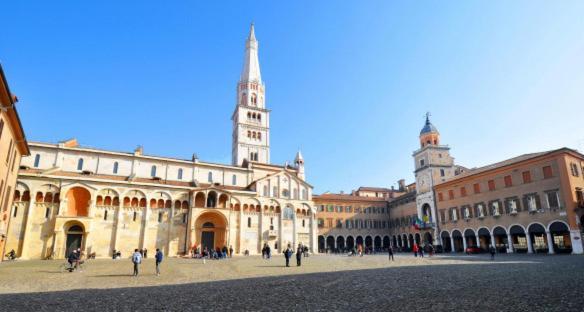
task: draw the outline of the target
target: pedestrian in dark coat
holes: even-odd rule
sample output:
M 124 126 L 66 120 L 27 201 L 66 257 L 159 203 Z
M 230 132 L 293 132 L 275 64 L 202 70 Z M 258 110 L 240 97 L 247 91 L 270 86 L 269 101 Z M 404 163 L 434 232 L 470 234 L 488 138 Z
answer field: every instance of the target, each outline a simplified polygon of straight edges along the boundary
M 156 271 L 156 275 L 159 276 L 160 274 L 160 263 L 162 262 L 163 258 L 163 253 L 157 247 L 155 257 Z
M 292 251 L 290 244 L 288 244 L 287 248 L 283 251 L 286 263 L 286 267 L 289 267 L 289 261 L 293 253 L 293 249 Z
M 495 247 L 492 244 L 489 249 L 490 254 L 491 256 L 491 260 L 494 260 L 496 251 Z
M 303 253 L 303 248 L 301 244 L 299 244 L 297 249 L 296 254 L 297 266 L 301 266 L 302 255 Z
M 394 254 L 392 248 L 393 247 L 390 247 L 388 248 L 389 260 L 394 261 Z

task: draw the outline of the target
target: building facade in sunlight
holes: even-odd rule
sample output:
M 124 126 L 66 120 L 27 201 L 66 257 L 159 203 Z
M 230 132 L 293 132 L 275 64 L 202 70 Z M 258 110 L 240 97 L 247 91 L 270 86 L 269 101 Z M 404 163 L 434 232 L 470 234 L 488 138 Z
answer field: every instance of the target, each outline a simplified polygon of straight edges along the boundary
M 566 148 L 544 152 L 527 154 L 478 168 L 469 169 L 455 165 L 448 146 L 441 145 L 439 132 L 426 117 L 426 122 L 420 134 L 420 149 L 414 152 L 416 184 L 416 189 L 389 201 L 389 229 L 392 245 L 401 250 L 411 250 L 414 244 L 421 246 L 431 244 L 446 252 L 465 252 L 470 246 L 486 252 L 493 245 L 499 252 L 550 253 L 583 253 L 582 236 L 584 220 L 584 155 L 574 150 Z
M 264 243 L 268 243 L 276 251 L 280 251 L 285 245 L 301 243 L 316 251 L 316 226 L 312 198 L 312 186 L 305 181 L 304 160 L 299 151 L 293 165 L 270 165 L 269 136 L 269 112 L 266 108 L 264 86 L 261 80 L 258 57 L 258 45 L 252 25 L 246 44 L 243 68 L 237 87 L 237 101 L 233 115 L 232 165 L 205 162 L 194 157 L 189 160 L 145 155 L 141 146 L 132 153 L 109 151 L 79 146 L 74 139 L 56 144 L 44 143 L 30 143 L 31 156 L 23 158 L 12 206 L 12 218 L 8 232 L 7 250 L 14 249 L 20 257 L 28 259 L 63 258 L 74 248 L 81 248 L 88 254 L 94 253 L 98 257 L 110 257 L 115 249 L 123 255 L 129 255 L 135 248 L 153 251 L 160 247 L 167 255 L 174 256 L 188 253 L 193 246 L 212 248 L 232 247 L 236 253 L 259 254 Z
M 6 249 L 7 233 L 9 227 L 11 216 L 11 210 L 13 195 L 16 185 L 19 164 L 21 157 L 29 155 L 29 148 L 25 136 L 24 131 L 15 106 L 17 99 L 10 91 L 4 72 L 0 65 L 0 261 L 4 259 L 4 255 L 12 249 Z

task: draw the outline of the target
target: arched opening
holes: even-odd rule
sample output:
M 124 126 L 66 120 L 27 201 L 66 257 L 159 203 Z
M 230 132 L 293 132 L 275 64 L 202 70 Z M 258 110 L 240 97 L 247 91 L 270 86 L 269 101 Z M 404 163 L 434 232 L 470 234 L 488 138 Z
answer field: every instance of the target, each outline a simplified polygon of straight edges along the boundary
M 464 252 L 464 246 L 462 233 L 458 230 L 454 230 L 452 233 L 452 239 L 454 243 L 454 245 L 453 247 L 455 252 Z
M 318 248 L 321 253 L 325 251 L 325 240 L 324 236 L 320 235 L 318 237 Z
M 376 236 L 374 239 L 374 248 L 377 252 L 381 251 L 382 244 L 382 240 L 380 236 Z
M 412 234 L 409 234 L 408 239 L 409 249 L 412 250 L 415 242 L 414 237 Z
M 493 231 L 494 245 L 498 252 L 503 253 L 505 253 L 509 247 L 508 242 L 506 230 L 502 227 L 498 226 L 493 229 Z
M 554 253 L 572 253 L 572 245 L 570 233 L 568 226 L 564 222 L 555 221 L 549 225 L 549 231 L 551 236 L 553 249 Z
M 538 253 L 548 253 L 547 237 L 546 232 L 544 226 L 538 223 L 533 223 L 528 228 L 528 233 L 530 236 L 533 252 Z
M 464 232 L 464 240 L 465 238 L 467 248 L 470 247 L 475 247 L 477 246 L 477 242 L 476 238 L 475 233 L 472 229 L 466 229 Z
M 217 204 L 217 193 L 214 191 L 208 192 L 207 199 L 206 207 L 211 208 L 215 208 Z
M 424 244 L 433 245 L 433 238 L 431 233 L 429 232 L 425 232 L 424 235 Z
M 205 198 L 205 194 L 202 192 L 198 192 L 195 197 L 195 207 L 198 208 L 204 208 L 205 206 L 205 202 L 206 202 Z
M 384 236 L 383 241 L 383 246 L 382 246 L 384 250 L 388 250 L 386 249 L 390 248 L 390 237 L 388 236 Z
M 346 240 L 346 246 L 348 250 L 349 248 L 349 250 L 354 248 L 355 246 L 355 242 L 353 237 L 352 236 L 348 236 Z
M 335 250 L 335 240 L 333 236 L 328 236 L 326 240 L 326 245 L 327 251 L 334 252 Z
M 84 233 L 85 231 L 82 224 L 74 223 L 72 224 L 68 224 L 65 226 L 66 230 L 65 229 L 66 236 L 65 257 L 67 257 L 72 251 L 82 247 L 83 245 Z
M 403 241 L 402 242 L 402 237 L 403 236 L 399 235 L 397 237 L 397 246 L 400 248 L 404 248 Z
M 345 249 L 345 241 L 344 237 L 340 236 L 338 238 L 337 236 L 336 242 L 337 246 L 337 250 L 342 251 L 346 250 Z
M 419 233 L 415 233 L 414 239 L 415 237 L 415 243 L 419 246 L 421 246 L 421 237 Z
M 371 236 L 366 236 L 365 241 L 365 246 L 368 248 L 372 248 L 373 246 L 373 240 Z
M 356 241 L 357 246 L 362 246 L 363 248 L 364 244 L 363 237 L 361 236 L 357 236 Z
M 206 248 L 210 250 L 223 247 L 226 243 L 226 236 L 227 222 L 224 216 L 216 212 L 205 212 L 196 219 L 195 226 L 197 238 L 197 241 L 202 249 Z
M 219 208 L 227 208 L 227 206 L 228 196 L 226 194 L 222 194 L 219 196 L 218 207 Z
M 527 245 L 527 240 L 526 235 L 524 230 L 521 226 L 517 225 L 513 225 L 509 230 L 509 232 L 511 236 L 512 242 L 511 241 L 514 251 L 518 253 L 527 253 L 528 248 Z
M 88 216 L 88 210 L 91 198 L 91 194 L 87 189 L 80 187 L 72 187 L 67 193 L 67 216 Z
M 478 231 L 478 247 L 484 250 L 485 251 L 489 250 L 490 247 L 492 243 L 491 240 L 491 236 L 489 230 L 485 228 L 480 228 Z
M 432 218 L 431 208 L 429 204 L 427 203 L 425 203 L 422 207 L 422 216 L 423 222 L 427 223 L 431 223 L 433 219 Z
M 450 234 L 446 231 L 443 231 L 440 235 L 442 240 L 442 244 L 444 252 L 451 252 L 453 251 L 452 247 L 452 243 L 450 238 Z

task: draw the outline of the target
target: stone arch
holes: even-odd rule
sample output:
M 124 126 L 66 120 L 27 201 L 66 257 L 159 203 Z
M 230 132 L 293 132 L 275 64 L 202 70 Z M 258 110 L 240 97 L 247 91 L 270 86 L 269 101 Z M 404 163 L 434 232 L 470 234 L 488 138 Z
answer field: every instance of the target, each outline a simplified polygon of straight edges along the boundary
M 380 251 L 380 250 L 382 247 L 382 239 L 381 237 L 377 235 L 374 239 L 373 245 L 376 251 Z
M 533 251 L 537 253 L 548 253 L 548 246 L 546 230 L 547 230 L 546 226 L 538 222 L 531 222 L 527 227 L 528 233 L 532 246 Z
M 206 197 L 204 192 L 197 192 L 195 196 L 195 207 L 198 208 L 204 208 L 206 203 Z
M 328 250 L 333 251 L 335 250 L 335 240 L 333 236 L 329 235 L 326 239 L 326 247 Z
M 218 202 L 218 208 L 228 208 L 227 204 L 229 199 L 229 196 L 227 194 L 223 193 L 219 195 Z
M 383 242 L 382 247 L 385 249 L 389 248 L 391 244 L 391 238 L 387 235 L 383 237 Z
M 338 236 L 336 239 L 336 243 L 337 249 L 342 251 L 345 250 L 345 240 L 343 236 Z
M 228 226 L 228 221 L 224 215 L 217 211 L 206 211 L 197 217 L 195 222 L 196 240 L 196 244 L 201 246 L 202 249 L 206 247 L 210 249 L 221 248 L 227 244 L 226 238 L 226 234 Z
M 469 247 L 474 246 L 478 246 L 478 243 L 476 238 L 476 234 L 474 230 L 470 228 L 466 228 L 464 231 L 464 238 L 466 242 L 466 246 Z
M 440 234 L 440 236 L 442 240 L 442 244 L 444 252 L 451 252 L 453 251 L 451 239 L 450 234 L 448 231 L 443 230 Z
M 492 228 L 491 232 L 494 239 L 493 245 L 494 245 L 498 252 L 506 252 L 509 247 L 508 237 L 507 235 L 507 231 L 503 226 L 497 225 Z
M 460 229 L 453 229 L 451 233 L 451 236 L 454 243 L 453 250 L 456 252 L 464 252 L 464 245 L 463 240 L 464 242 L 464 237 Z
M 527 242 L 527 231 L 522 225 L 518 224 L 514 224 L 509 227 L 508 232 L 511 237 L 512 241 L 510 243 L 513 247 L 514 251 L 520 253 L 527 253 L 529 248 Z
M 478 247 L 484 250 L 489 250 L 490 246 L 492 245 L 491 238 L 491 233 L 488 228 L 484 227 L 479 227 L 476 233 L 478 241 Z
M 208 208 L 213 208 L 217 207 L 217 205 L 218 193 L 214 191 L 211 191 L 207 193 L 207 197 L 206 206 Z
M 353 237 L 354 236 L 349 235 L 348 237 L 347 235 L 346 242 L 346 247 L 349 249 L 351 249 L 355 247 L 355 241 Z
M 561 220 L 554 220 L 549 223 L 547 228 L 550 234 L 551 239 L 552 249 L 554 253 L 573 253 L 571 234 L 570 236 L 570 229 L 569 225 L 565 222 Z
M 80 186 L 76 186 L 67 190 L 67 216 L 74 217 L 84 216 L 84 217 L 88 216 L 89 209 L 91 198 L 91 193 L 85 188 Z
M 368 234 L 365 238 L 365 246 L 368 248 L 372 248 L 373 246 L 373 238 L 369 235 Z

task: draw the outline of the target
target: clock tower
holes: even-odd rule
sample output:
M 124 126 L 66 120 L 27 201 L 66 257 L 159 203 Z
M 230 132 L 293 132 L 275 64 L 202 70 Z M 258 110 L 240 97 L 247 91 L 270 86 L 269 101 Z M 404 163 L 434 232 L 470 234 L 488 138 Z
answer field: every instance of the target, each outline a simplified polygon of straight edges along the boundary
M 450 156 L 449 147 L 445 145 L 440 145 L 440 135 L 437 129 L 430 121 L 430 114 L 427 112 L 425 124 L 421 131 L 419 137 L 421 147 L 412 154 L 415 162 L 416 194 L 417 211 L 419 219 L 424 222 L 420 229 L 422 233 L 422 243 L 440 244 L 440 239 L 437 224 L 436 198 L 433 190 L 433 186 L 455 175 L 454 159 Z

